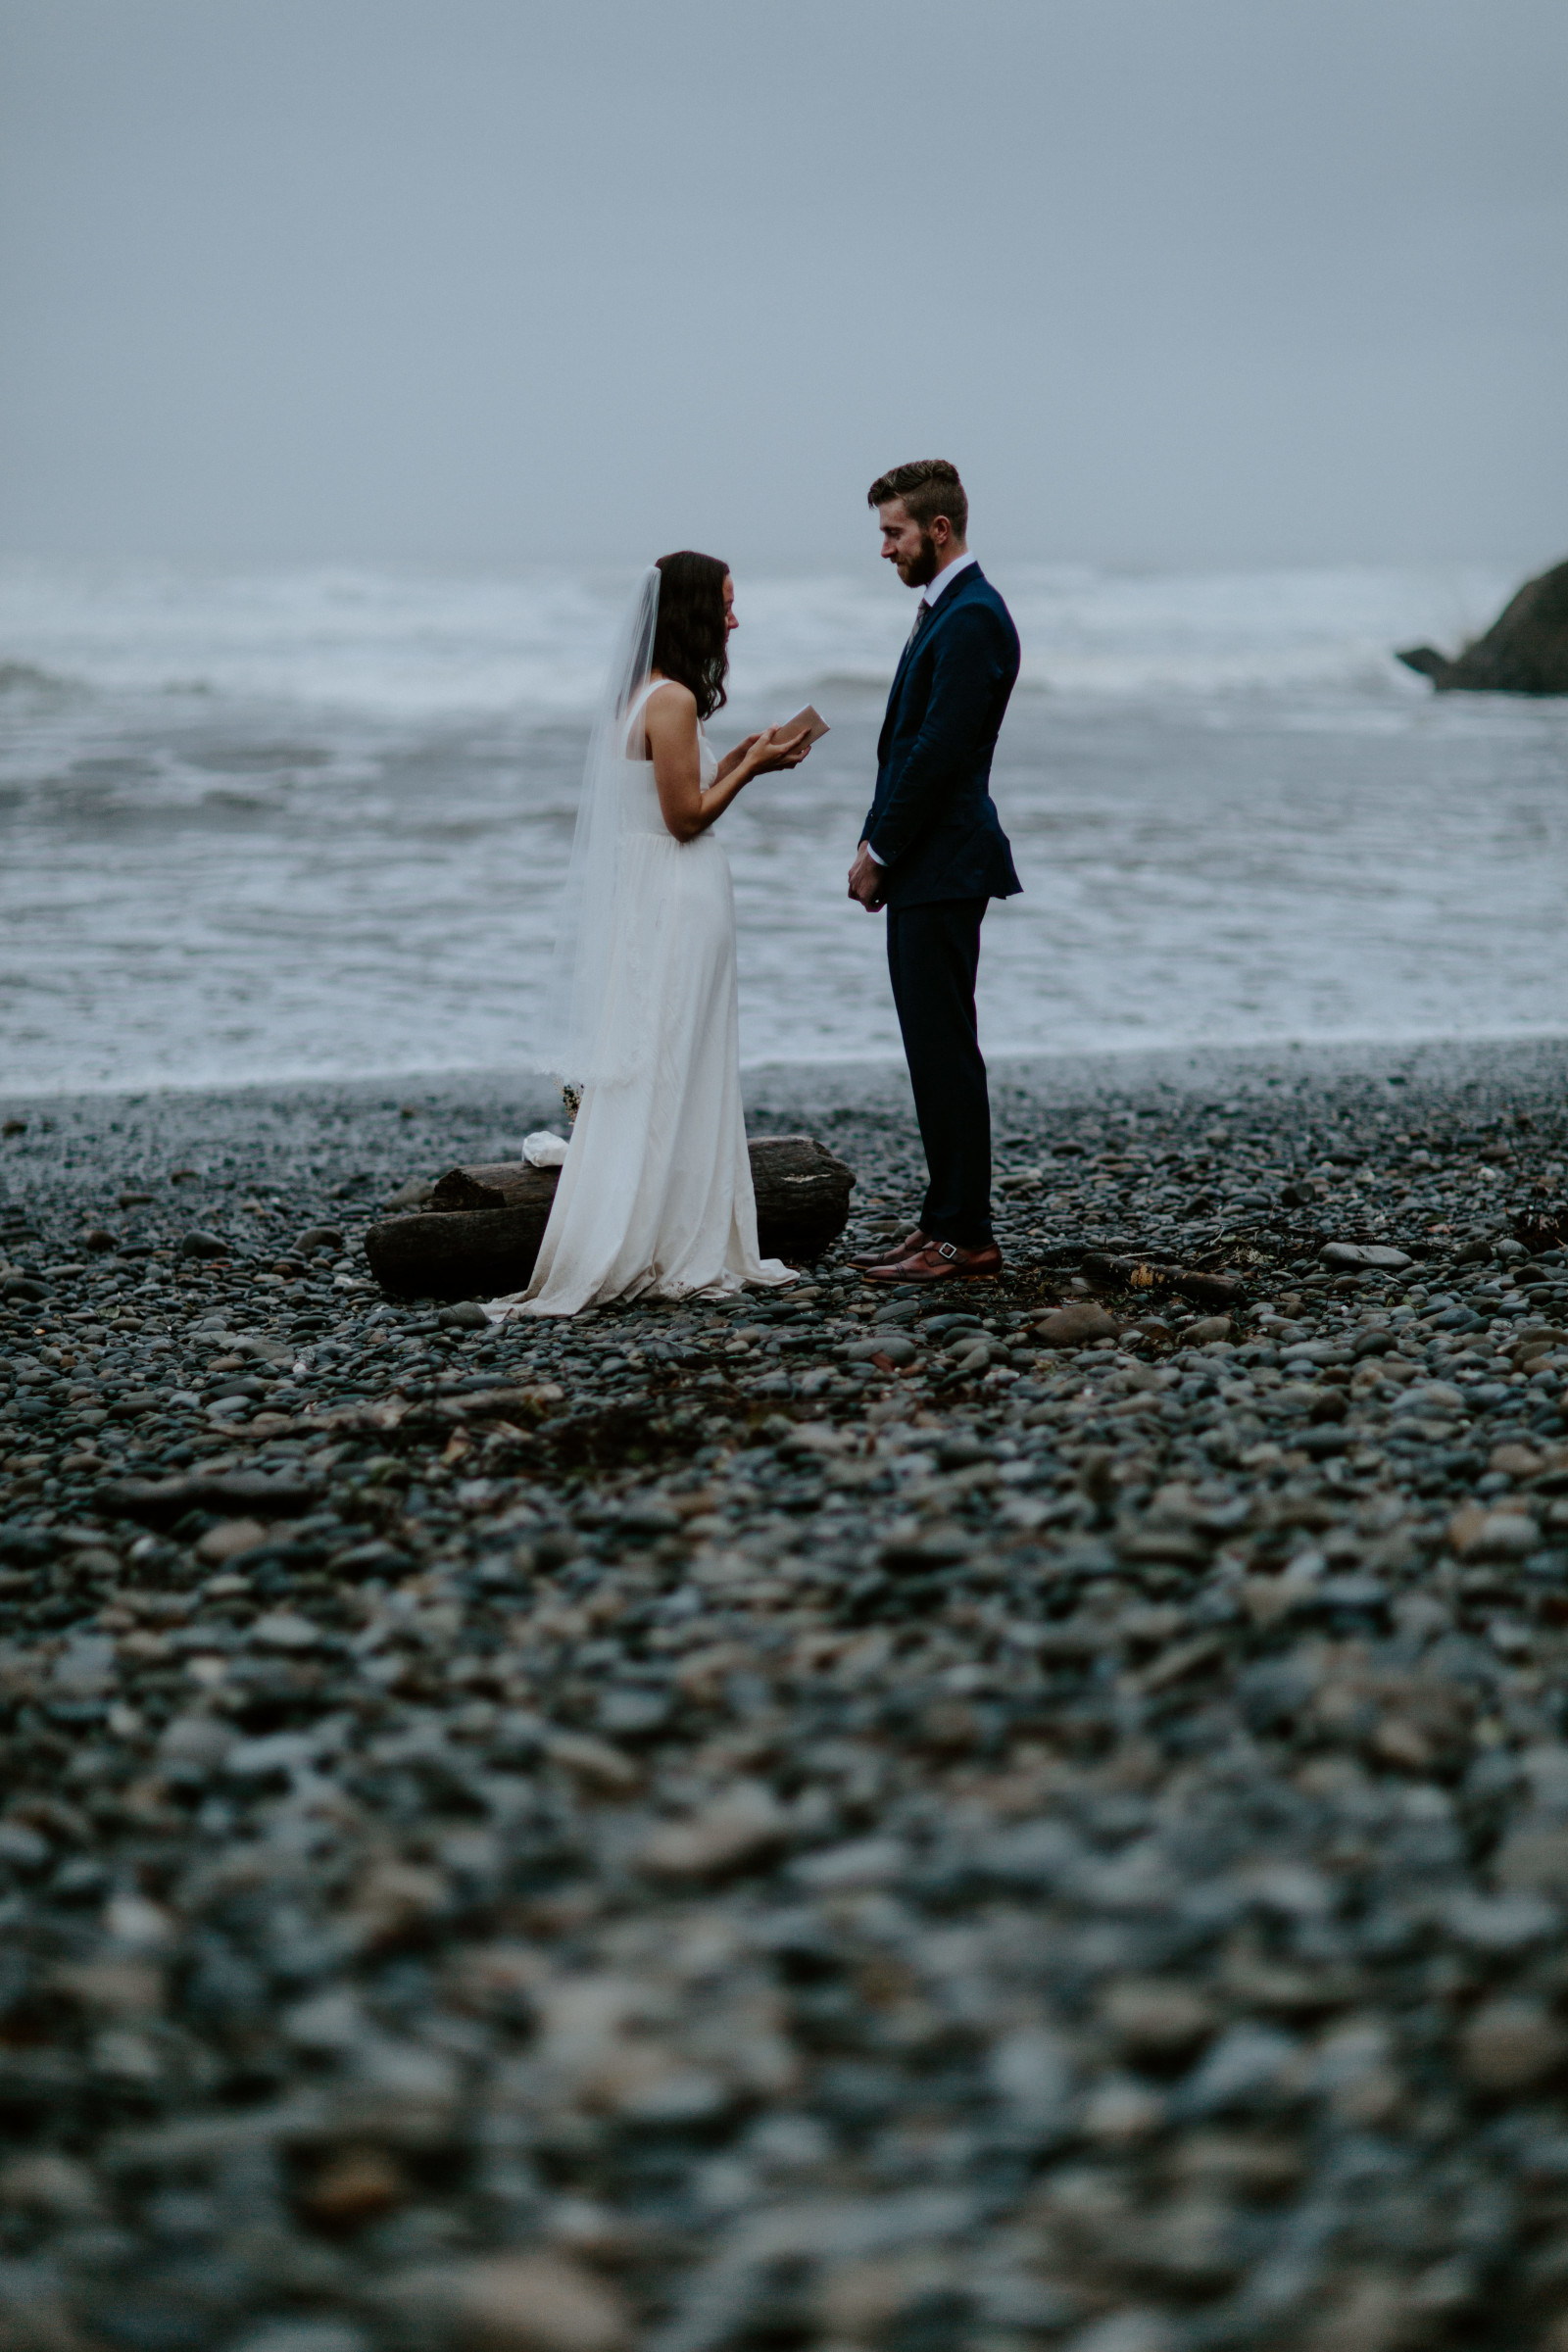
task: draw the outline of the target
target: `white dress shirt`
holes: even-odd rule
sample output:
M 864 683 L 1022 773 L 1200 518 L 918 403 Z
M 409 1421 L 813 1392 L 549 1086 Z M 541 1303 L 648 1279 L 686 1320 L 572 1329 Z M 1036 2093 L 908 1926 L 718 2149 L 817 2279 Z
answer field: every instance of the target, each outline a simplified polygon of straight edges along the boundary
M 962 571 L 977 562 L 975 554 L 966 552 L 956 558 L 937 574 L 923 589 L 921 602 L 929 607 L 934 605 Z
M 922 609 L 931 609 L 963 570 L 977 562 L 976 556 L 970 552 L 956 558 L 923 587 L 921 602 Z M 885 862 L 867 843 L 867 854 L 879 867 Z

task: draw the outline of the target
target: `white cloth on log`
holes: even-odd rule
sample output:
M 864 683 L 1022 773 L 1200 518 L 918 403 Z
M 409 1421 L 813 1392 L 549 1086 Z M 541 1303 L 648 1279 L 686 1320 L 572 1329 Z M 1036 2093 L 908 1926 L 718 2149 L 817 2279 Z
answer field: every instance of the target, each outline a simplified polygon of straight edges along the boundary
M 683 844 L 663 822 L 652 763 L 642 755 L 644 704 L 661 681 L 651 681 L 629 712 L 625 811 L 616 869 L 614 942 L 604 1015 L 621 1030 L 634 1021 L 639 1043 L 634 1077 L 584 1089 L 532 1280 L 524 1292 L 487 1303 L 492 1322 L 519 1314 L 568 1315 L 615 1298 L 733 1293 L 749 1285 L 779 1287 L 798 1278 L 781 1260 L 760 1257 L 755 1198 L 741 1102 L 734 898 L 729 863 L 711 829 Z M 716 780 L 718 760 L 700 731 L 701 778 L 705 791 Z
M 568 1141 L 550 1131 L 542 1130 L 529 1133 L 524 1139 L 521 1157 L 526 1165 L 538 1168 L 564 1165 L 567 1155 Z

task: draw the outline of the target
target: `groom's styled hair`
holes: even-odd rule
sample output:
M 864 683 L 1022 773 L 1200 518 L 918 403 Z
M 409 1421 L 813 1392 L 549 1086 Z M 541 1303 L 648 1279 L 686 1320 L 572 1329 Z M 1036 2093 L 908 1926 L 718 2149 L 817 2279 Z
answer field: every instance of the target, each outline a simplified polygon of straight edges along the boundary
M 696 701 L 700 719 L 705 720 L 724 705 L 728 662 L 723 587 L 730 568 L 723 561 L 692 550 L 681 550 L 656 560 L 661 578 L 651 666 L 689 688 Z
M 909 516 L 927 533 L 938 516 L 947 516 L 956 539 L 965 540 L 968 514 L 967 499 L 956 468 L 945 460 L 914 461 L 892 468 L 877 478 L 867 494 L 867 503 L 872 509 L 896 499 L 902 500 Z

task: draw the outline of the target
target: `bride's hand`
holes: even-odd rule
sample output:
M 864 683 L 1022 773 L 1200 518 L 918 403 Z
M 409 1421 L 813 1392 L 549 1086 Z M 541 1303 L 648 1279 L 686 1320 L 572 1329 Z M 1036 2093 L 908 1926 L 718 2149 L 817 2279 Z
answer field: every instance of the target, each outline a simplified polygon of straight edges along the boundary
M 806 757 L 809 747 L 809 728 L 802 728 L 794 736 L 779 741 L 776 728 L 746 737 L 721 759 L 715 782 L 727 784 L 731 794 L 742 789 L 757 775 L 794 767 Z
M 807 757 L 810 748 L 810 727 L 803 727 L 795 736 L 779 739 L 775 728 L 748 739 L 742 750 L 749 770 L 753 775 L 794 768 Z

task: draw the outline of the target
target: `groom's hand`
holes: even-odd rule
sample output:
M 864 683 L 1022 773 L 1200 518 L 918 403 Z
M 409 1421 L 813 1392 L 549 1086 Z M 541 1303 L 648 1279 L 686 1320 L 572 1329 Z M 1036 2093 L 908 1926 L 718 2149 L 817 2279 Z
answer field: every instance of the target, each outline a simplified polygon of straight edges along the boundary
M 876 911 L 883 904 L 882 890 L 884 871 L 869 855 L 866 843 L 861 841 L 848 878 L 848 895 L 868 911 Z

